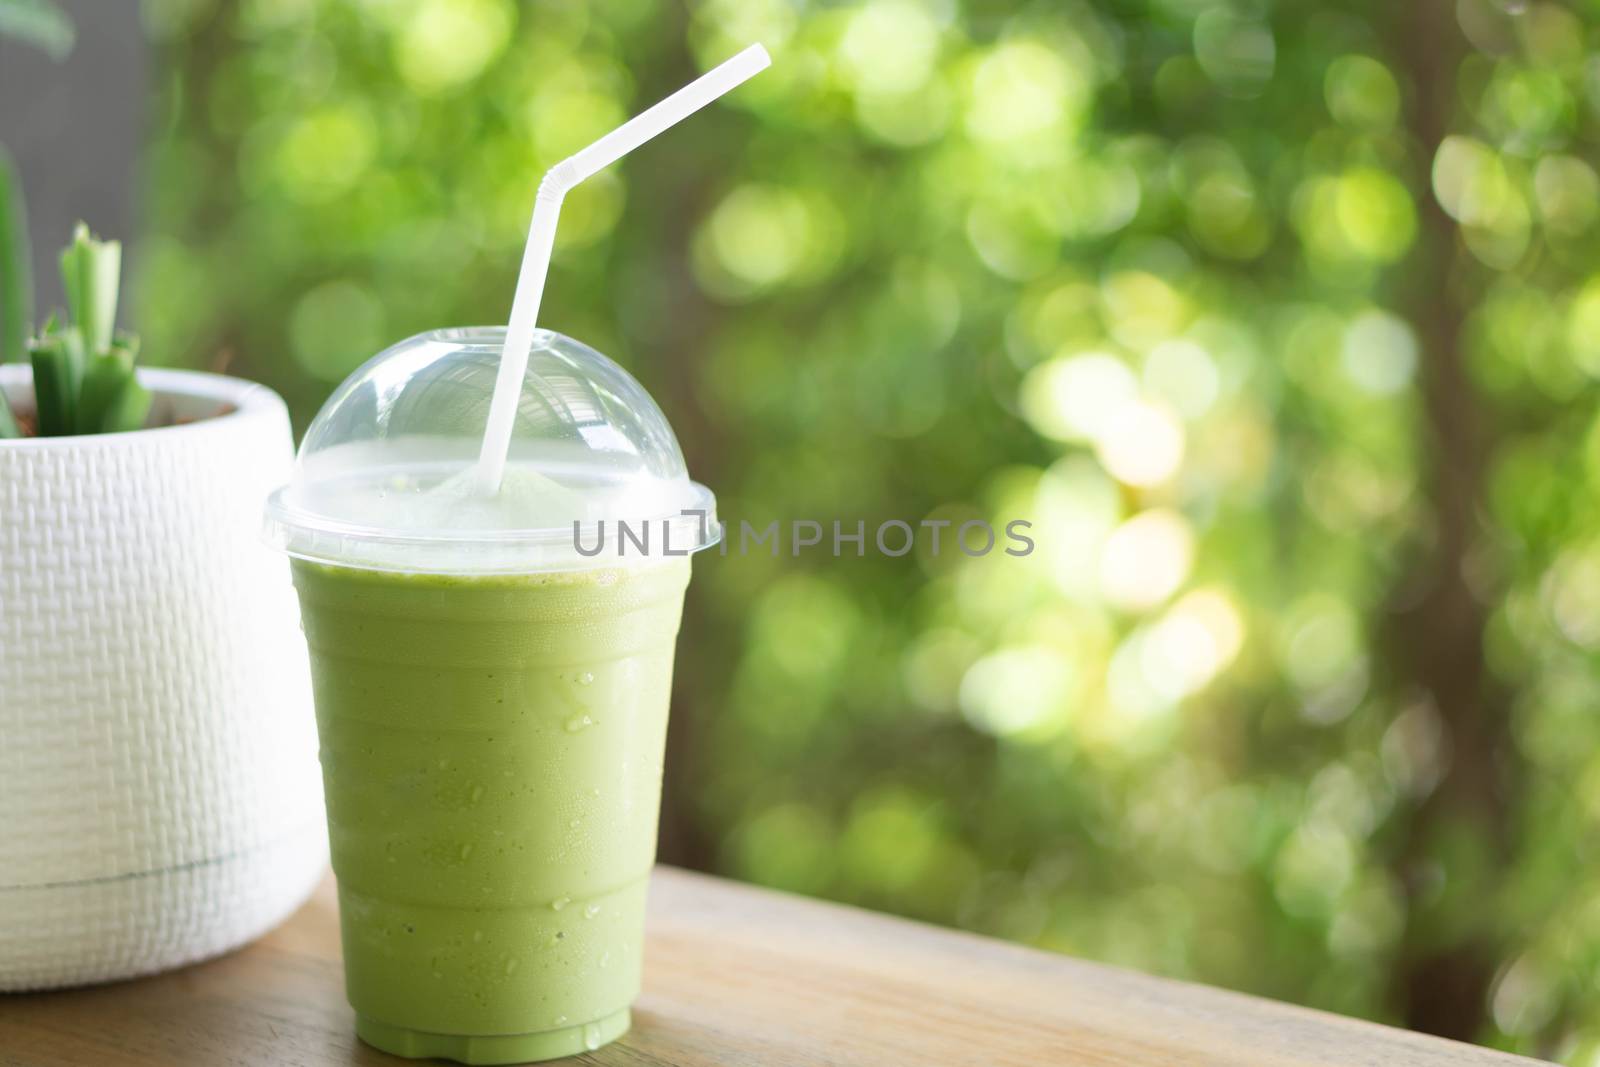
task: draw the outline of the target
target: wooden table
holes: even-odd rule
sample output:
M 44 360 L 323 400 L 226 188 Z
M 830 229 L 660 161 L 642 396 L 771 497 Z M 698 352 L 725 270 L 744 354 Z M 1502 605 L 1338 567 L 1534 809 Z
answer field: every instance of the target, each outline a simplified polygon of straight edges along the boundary
M 614 1045 L 566 1062 L 617 1067 L 844 1067 L 848 1065 L 1163 1067 L 1334 1065 L 1398 1067 L 1532 1064 L 1528 1060 L 1255 998 L 1140 975 L 977 937 L 663 868 L 653 882 L 644 989 L 631 1033 Z M 71 992 L 0 997 L 0 1063 L 10 1067 L 318 1067 L 404 1064 L 357 1042 L 343 995 L 335 900 L 331 879 L 289 923 L 256 944 L 230 956 L 160 977 Z

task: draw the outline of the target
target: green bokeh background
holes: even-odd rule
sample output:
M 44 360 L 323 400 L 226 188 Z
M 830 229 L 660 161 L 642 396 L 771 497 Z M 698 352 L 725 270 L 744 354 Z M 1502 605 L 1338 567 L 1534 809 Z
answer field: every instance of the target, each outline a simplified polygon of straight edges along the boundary
M 538 176 L 564 155 L 754 39 L 772 50 L 774 69 L 568 197 L 541 321 L 615 356 L 662 402 L 694 471 L 733 521 L 1030 520 L 1038 548 L 1026 558 L 919 549 L 910 556 L 708 555 L 699 561 L 681 644 L 662 849 L 672 861 L 1059 950 L 1585 1064 L 1600 1063 L 1600 519 L 1593 504 L 1600 463 L 1595 377 L 1600 374 L 1600 2 L 1236 0 L 538 2 L 501 0 L 167 0 L 147 6 L 159 57 L 136 315 L 151 362 L 221 367 L 280 389 L 302 425 L 346 372 L 393 340 L 440 325 L 503 322 Z

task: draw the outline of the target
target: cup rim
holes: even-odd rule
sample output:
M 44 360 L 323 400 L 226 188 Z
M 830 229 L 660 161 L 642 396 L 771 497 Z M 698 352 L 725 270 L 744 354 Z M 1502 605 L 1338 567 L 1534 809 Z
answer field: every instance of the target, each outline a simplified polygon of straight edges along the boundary
M 294 558 L 330 566 L 404 573 L 459 575 L 490 575 L 613 568 L 634 561 L 654 561 L 686 557 L 718 544 L 723 538 L 711 489 L 690 481 L 691 502 L 678 512 L 621 519 L 598 520 L 566 526 L 505 530 L 393 530 L 340 520 L 294 506 L 288 499 L 292 486 L 282 486 L 269 495 L 263 513 L 262 538 L 271 546 Z M 661 530 L 661 547 L 635 553 L 598 551 L 591 557 L 574 552 L 575 543 L 585 536 L 604 539 L 607 522 Z M 440 550 L 453 547 L 464 551 L 441 555 Z

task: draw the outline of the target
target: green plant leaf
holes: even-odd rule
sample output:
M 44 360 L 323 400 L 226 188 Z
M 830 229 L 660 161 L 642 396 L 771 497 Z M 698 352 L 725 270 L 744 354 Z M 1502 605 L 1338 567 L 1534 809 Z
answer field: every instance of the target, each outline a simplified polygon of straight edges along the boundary
M 74 231 L 72 242 L 61 253 L 60 264 L 63 283 L 74 324 L 80 332 L 86 352 L 96 355 L 104 353 L 110 346 L 113 334 L 120 276 L 120 243 L 115 241 L 101 242 L 91 234 L 86 224 L 79 222 Z
M 33 300 L 30 247 L 27 232 L 24 202 L 19 173 L 8 153 L 0 145 L 0 362 L 21 360 L 24 355 L 28 329 L 28 319 Z
M 117 331 L 113 338 L 110 351 L 123 351 L 130 360 L 137 360 L 142 345 L 141 337 L 137 334 L 126 331 Z
M 151 393 L 137 381 L 135 368 L 138 340 L 133 335 L 121 334 L 107 353 L 89 358 L 85 369 L 76 419 L 79 433 L 122 432 L 142 428 L 153 400 Z
M 60 7 L 48 0 L 0 0 L 0 35 L 16 38 L 42 50 L 54 60 L 61 60 L 70 52 L 75 42 L 75 31 L 72 21 Z
M 152 403 L 152 394 L 137 381 L 136 377 L 130 373 L 125 382 L 113 398 L 101 417 L 99 427 L 87 432 L 115 433 L 136 430 L 143 427 Z
M 85 359 L 81 336 L 75 327 L 57 327 L 53 321 L 46 326 L 46 332 L 36 339 L 30 350 L 39 436 L 62 436 L 75 433 L 77 429 L 76 412 L 83 378 Z
M 77 431 L 81 433 L 99 432 L 103 429 L 106 418 L 127 386 L 134 381 L 134 354 L 124 348 L 114 346 L 109 352 L 88 357 L 85 369 L 75 417 Z

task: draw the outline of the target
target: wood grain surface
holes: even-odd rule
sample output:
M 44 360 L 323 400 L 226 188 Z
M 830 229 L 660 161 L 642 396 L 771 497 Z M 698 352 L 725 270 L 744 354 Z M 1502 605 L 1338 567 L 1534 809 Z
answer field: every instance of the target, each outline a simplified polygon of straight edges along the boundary
M 644 982 L 632 1032 L 610 1047 L 564 1062 L 602 1067 L 843 1067 L 847 1065 L 1161 1067 L 1508 1065 L 1537 1062 L 1241 995 L 1149 977 L 973 936 L 662 868 L 653 884 Z M 330 879 L 287 925 L 241 952 L 168 975 L 71 992 L 0 996 L 0 1063 L 10 1067 L 319 1067 L 404 1063 L 358 1043 L 343 995 L 335 897 Z

